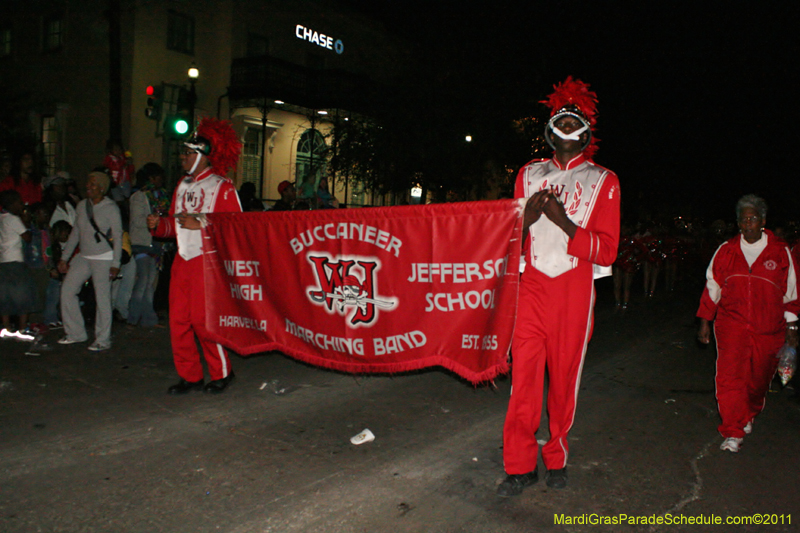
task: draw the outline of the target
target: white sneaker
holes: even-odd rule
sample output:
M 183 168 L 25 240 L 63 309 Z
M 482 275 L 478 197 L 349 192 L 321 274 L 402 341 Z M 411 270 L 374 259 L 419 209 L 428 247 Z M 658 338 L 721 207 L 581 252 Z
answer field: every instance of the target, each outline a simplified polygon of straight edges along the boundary
M 736 453 L 738 452 L 743 440 L 742 438 L 729 437 L 724 440 L 720 447 L 721 450 Z
M 94 352 L 98 352 L 110 349 L 112 345 L 108 344 L 109 345 L 102 344 L 96 341 L 95 342 L 91 344 L 88 348 L 88 350 Z
M 58 340 L 58 344 L 67 345 L 76 343 L 85 342 L 86 339 L 82 340 L 76 340 L 71 338 L 67 336 L 64 336 L 64 337 Z
M 752 420 L 748 422 L 743 429 L 744 433 L 748 435 L 752 433 L 753 425 Z
M 13 338 L 17 340 L 28 341 L 33 341 L 35 338 L 35 336 L 30 334 L 31 332 L 27 328 L 23 330 L 13 331 L 3 328 L 0 332 L 0 338 Z

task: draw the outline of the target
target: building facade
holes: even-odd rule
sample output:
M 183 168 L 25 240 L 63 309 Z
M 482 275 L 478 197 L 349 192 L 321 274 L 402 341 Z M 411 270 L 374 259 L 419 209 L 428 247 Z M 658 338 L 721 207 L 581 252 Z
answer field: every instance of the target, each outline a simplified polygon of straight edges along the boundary
M 333 178 L 336 197 L 348 204 L 370 203 L 371 199 L 344 177 L 331 176 L 326 166 L 335 122 L 366 114 L 380 103 L 381 88 L 393 83 L 408 62 L 404 45 L 388 35 L 382 26 L 334 2 L 313 0 L 35 0 L 8 0 L 0 9 L 0 76 L 10 96 L 27 110 L 24 129 L 39 145 L 45 175 L 65 169 L 79 180 L 103 161 L 106 139 L 120 138 L 137 167 L 152 160 L 165 166 L 173 181 L 178 178 L 177 153 L 180 138 L 170 133 L 171 120 L 180 110 L 180 95 L 193 94 L 193 117 L 214 116 L 231 120 L 245 146 L 239 165 L 229 176 L 238 184 L 253 182 L 259 198 L 277 200 L 277 185 L 284 180 L 316 186 L 322 176 Z M 144 116 L 148 104 L 147 86 L 163 91 L 158 120 Z M 190 67 L 197 67 L 200 76 L 190 81 L 187 73 Z

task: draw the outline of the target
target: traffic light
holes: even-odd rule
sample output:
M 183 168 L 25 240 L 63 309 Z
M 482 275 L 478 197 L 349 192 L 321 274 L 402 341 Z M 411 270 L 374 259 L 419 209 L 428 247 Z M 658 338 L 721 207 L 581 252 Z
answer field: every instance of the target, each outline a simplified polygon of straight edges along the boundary
M 164 95 L 163 85 L 156 86 L 152 85 L 146 86 L 147 106 L 145 110 L 145 116 L 153 120 L 158 120 L 161 118 L 163 103 L 163 93 Z
M 189 132 L 190 124 L 186 118 L 178 115 L 172 115 L 167 118 L 165 125 L 165 133 L 170 136 L 179 138 L 184 136 Z
M 182 137 L 189 133 L 193 126 L 194 110 L 190 93 L 184 88 L 180 88 L 178 94 L 175 109 L 175 113 L 169 116 L 165 124 L 165 132 L 174 137 Z

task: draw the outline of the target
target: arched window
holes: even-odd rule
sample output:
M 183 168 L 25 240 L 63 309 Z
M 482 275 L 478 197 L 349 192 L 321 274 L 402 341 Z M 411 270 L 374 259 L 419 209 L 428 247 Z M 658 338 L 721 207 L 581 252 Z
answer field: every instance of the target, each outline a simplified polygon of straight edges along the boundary
M 308 198 L 315 197 L 320 178 L 327 175 L 327 145 L 321 133 L 314 129 L 309 129 L 302 134 L 298 143 L 296 162 L 296 176 L 297 190 L 300 198 Z

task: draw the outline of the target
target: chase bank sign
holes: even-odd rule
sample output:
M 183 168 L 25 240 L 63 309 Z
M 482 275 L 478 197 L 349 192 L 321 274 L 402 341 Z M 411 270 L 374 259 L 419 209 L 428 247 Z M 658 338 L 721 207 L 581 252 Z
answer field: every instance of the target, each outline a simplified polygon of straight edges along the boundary
M 344 49 L 343 42 L 339 39 L 334 40 L 334 38 L 298 24 L 295 29 L 295 34 L 297 38 L 317 45 L 326 49 L 335 51 L 338 54 L 342 54 Z

